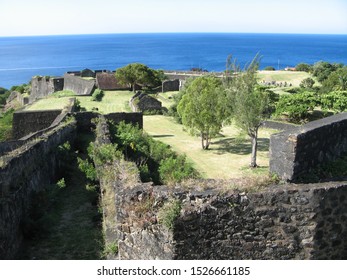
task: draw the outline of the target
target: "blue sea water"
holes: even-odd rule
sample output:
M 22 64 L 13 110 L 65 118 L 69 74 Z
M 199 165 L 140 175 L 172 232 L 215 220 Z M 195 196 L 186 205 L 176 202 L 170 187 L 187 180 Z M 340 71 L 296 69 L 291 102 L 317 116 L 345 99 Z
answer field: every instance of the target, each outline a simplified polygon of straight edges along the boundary
M 312 64 L 318 61 L 327 61 L 347 64 L 347 35 L 310 35 L 276 34 L 202 33 L 168 33 L 166 34 L 114 34 L 92 35 L 47 36 L 25 37 L 0 37 L 0 86 L 5 88 L 29 82 L 32 76 L 39 75 L 59 76 L 68 71 L 81 70 L 85 68 L 113 70 L 130 63 L 137 62 L 143 63 L 155 69 L 182 70 L 188 70 L 193 67 L 198 67 L 212 71 L 224 71 L 227 56 L 231 54 L 242 65 L 251 61 L 258 52 L 262 56 L 261 67 L 272 66 L 279 69 L 290 67 L 302 62 Z

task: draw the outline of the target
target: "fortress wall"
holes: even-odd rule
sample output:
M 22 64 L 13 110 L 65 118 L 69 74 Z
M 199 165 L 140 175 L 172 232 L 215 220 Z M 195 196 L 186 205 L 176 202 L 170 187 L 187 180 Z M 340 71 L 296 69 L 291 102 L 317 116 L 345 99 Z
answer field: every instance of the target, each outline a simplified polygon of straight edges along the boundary
M 29 102 L 31 103 L 38 99 L 43 98 L 53 93 L 58 91 L 62 91 L 64 87 L 64 78 L 56 78 L 46 77 L 36 76 L 38 77 L 33 77 L 31 81 L 31 92 L 29 98 Z
M 62 124 L 43 135 L 40 138 L 30 142 L 0 160 L 0 259 L 13 259 L 20 248 L 23 237 L 22 229 L 25 218 L 30 208 L 33 195 L 42 190 L 46 186 L 55 180 L 60 172 L 60 165 L 57 152 L 57 147 L 67 141 L 73 142 L 76 134 L 76 122 L 71 122 L 67 124 Z
M 284 131 L 284 132 L 272 135 L 270 139 L 270 171 L 279 175 L 283 180 L 294 181 L 310 172 L 314 168 L 327 162 L 335 160 L 340 157 L 343 153 L 347 152 L 347 113 L 341 113 L 330 117 L 308 123 L 302 126 Z
M 347 255 L 347 186 L 347 182 L 331 184 L 275 186 L 259 192 L 222 191 L 217 184 L 212 183 L 206 190 L 198 191 L 199 185 L 189 191 L 179 188 L 171 189 L 164 186 L 153 186 L 142 184 L 131 187 L 122 187 L 122 182 L 117 180 L 114 184 L 116 214 L 115 215 L 114 235 L 118 238 L 119 258 L 124 259 L 240 259 L 346 259 Z M 179 200 L 182 206 L 179 216 L 176 218 L 173 229 L 169 229 L 160 223 L 160 210 L 164 204 L 173 199 Z
M 73 91 L 77 95 L 90 95 L 93 93 L 95 86 L 95 80 L 86 80 L 82 78 L 74 76 L 69 74 L 65 74 L 64 77 L 64 90 L 69 90 Z
M 12 134 L 14 139 L 19 139 L 27 135 L 49 127 L 57 117 L 61 114 L 61 110 L 48 110 L 46 111 L 18 111 L 14 113 L 13 118 L 13 130 Z
M 176 80 L 171 80 L 163 81 L 162 86 L 162 92 L 165 93 L 163 92 L 174 91 L 179 91 L 180 89 L 180 80 L 178 79 L 174 79 Z

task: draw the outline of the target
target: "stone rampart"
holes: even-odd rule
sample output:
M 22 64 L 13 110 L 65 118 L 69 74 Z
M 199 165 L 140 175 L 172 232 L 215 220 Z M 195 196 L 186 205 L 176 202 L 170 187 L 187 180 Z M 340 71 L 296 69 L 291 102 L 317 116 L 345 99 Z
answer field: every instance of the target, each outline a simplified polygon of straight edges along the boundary
M 229 189 L 221 182 L 212 180 L 192 183 L 189 188 L 176 185 L 175 187 L 155 186 L 150 183 L 141 183 L 133 166 L 122 162 L 109 167 L 114 177 L 101 172 L 100 180 L 103 196 L 108 205 L 104 217 L 107 242 L 118 243 L 118 255 L 113 257 L 123 260 L 140 259 L 261 259 L 347 259 L 347 253 L 347 182 L 338 182 L 298 185 L 291 184 L 270 186 L 256 192 L 246 188 L 241 191 Z M 179 205 L 180 209 L 170 224 L 163 222 L 173 215 L 173 205 Z M 101 130 L 100 143 L 105 143 L 108 132 L 104 125 Z
M 62 91 L 64 87 L 64 78 L 60 77 L 54 78 L 56 77 L 47 77 L 37 76 L 32 78 L 31 83 L 31 92 L 29 98 L 30 103 L 31 103 L 38 99 L 43 98 L 53 93 L 58 91 Z
M 27 135 L 49 127 L 57 117 L 61 114 L 61 110 L 48 110 L 46 111 L 18 111 L 14 113 L 13 118 L 13 132 L 12 134 L 14 139 L 19 139 Z
M 307 174 L 313 169 L 318 166 L 338 158 L 347 151 L 347 113 L 342 113 L 330 117 L 308 123 L 302 126 L 284 131 L 284 132 L 272 135 L 270 139 L 270 171 L 279 175 L 283 180 L 294 181 Z
M 69 74 L 65 74 L 64 77 L 64 90 L 69 90 L 73 91 L 76 95 L 91 95 L 93 92 L 95 88 L 95 80 L 88 80 L 78 77 Z
M 180 80 L 178 79 L 174 79 L 176 80 L 169 80 L 163 81 L 162 86 L 162 92 L 165 93 L 163 92 L 175 91 L 179 91 L 180 89 Z
M 13 259 L 20 248 L 23 237 L 22 228 L 25 217 L 31 205 L 31 201 L 34 194 L 40 191 L 54 180 L 60 172 L 60 165 L 57 153 L 57 147 L 67 141 L 73 142 L 76 134 L 76 122 L 70 122 L 59 126 L 42 135 L 41 138 L 27 143 L 11 153 L 11 155 L 0 158 L 0 259 Z
M 299 185 L 275 186 L 256 193 L 252 192 L 225 191 L 211 184 L 209 188 L 202 191 L 187 190 L 178 188 L 172 189 L 161 186 L 139 185 L 132 187 L 122 188 L 119 183 L 114 186 L 116 213 L 114 231 L 118 239 L 119 259 L 256 259 L 260 260 L 269 259 L 347 259 L 347 221 L 345 213 L 347 209 L 347 182 L 310 185 Z M 160 211 L 169 200 L 177 200 L 181 205 L 181 210 L 174 222 L 172 230 L 161 224 Z M 200 189 L 198 184 L 195 189 Z

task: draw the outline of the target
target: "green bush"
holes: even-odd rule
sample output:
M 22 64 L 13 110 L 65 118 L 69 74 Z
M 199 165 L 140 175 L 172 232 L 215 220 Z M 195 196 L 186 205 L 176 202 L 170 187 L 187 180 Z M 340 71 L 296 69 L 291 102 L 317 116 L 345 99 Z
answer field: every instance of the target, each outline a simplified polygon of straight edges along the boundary
M 181 209 L 182 205 L 180 200 L 175 199 L 168 202 L 164 204 L 162 208 L 160 209 L 158 213 L 158 217 L 159 223 L 163 224 L 165 226 L 169 229 L 174 229 L 174 227 L 175 221 L 180 214 Z
M 135 126 L 122 122 L 115 128 L 115 140 L 127 159 L 133 160 L 139 168 L 141 180 L 146 181 L 152 181 L 157 184 L 165 183 L 169 184 L 181 181 L 188 178 L 197 177 L 198 175 L 191 165 L 187 163 L 185 156 L 178 156 L 175 152 L 171 150 L 169 146 L 159 141 L 155 140 L 143 132 L 142 130 Z
M 93 90 L 95 91 L 93 92 L 91 100 L 94 101 L 96 101 L 100 102 L 102 99 L 104 95 L 104 92 L 102 90 L 98 89 L 95 89 L 97 90 Z
M 91 180 L 92 181 L 97 181 L 97 175 L 96 170 L 93 164 L 87 159 L 84 160 L 78 157 L 77 159 L 78 163 L 78 166 L 81 171 L 86 174 L 87 179 Z
M 0 113 L 0 142 L 6 141 L 11 139 L 12 135 L 12 125 L 14 110 L 12 109 L 10 110 L 9 110 L 3 114 Z
M 272 66 L 268 66 L 264 68 L 264 70 L 269 71 L 275 71 L 275 68 Z
M 275 115 L 279 116 L 282 115 L 287 115 L 289 120 L 295 123 L 299 123 L 305 120 L 308 116 L 310 111 L 312 111 L 315 107 L 320 105 L 320 100 L 319 96 L 315 93 L 311 92 L 303 92 L 295 94 L 288 95 L 290 94 L 281 95 L 279 100 L 276 106 L 276 110 Z
M 183 155 L 181 155 L 176 157 L 172 156 L 163 160 L 160 162 L 159 171 L 161 181 L 166 184 L 174 184 L 174 183 L 183 181 L 183 180 L 196 177 L 196 172 L 192 166 L 191 164 L 186 161 L 186 157 Z

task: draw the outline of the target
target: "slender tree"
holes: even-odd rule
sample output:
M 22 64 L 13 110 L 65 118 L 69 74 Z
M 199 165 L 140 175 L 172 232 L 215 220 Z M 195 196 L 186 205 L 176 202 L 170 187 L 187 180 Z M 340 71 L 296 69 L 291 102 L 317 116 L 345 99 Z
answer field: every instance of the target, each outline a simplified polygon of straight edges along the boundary
M 210 76 L 202 76 L 192 81 L 186 89 L 182 98 L 177 107 L 177 113 L 181 116 L 183 124 L 190 129 L 190 133 L 195 134 L 198 132 L 201 138 L 201 144 L 203 149 L 208 149 L 209 147 L 211 138 L 221 130 L 223 122 L 225 119 L 225 100 L 224 96 L 225 92 L 221 86 L 222 84 L 220 79 Z
M 267 93 L 258 87 L 256 76 L 260 60 L 258 54 L 250 64 L 242 71 L 236 63 L 231 61 L 231 57 L 228 58 L 227 73 L 233 72 L 235 74 L 231 77 L 227 78 L 225 84 L 230 108 L 229 112 L 236 125 L 246 132 L 251 139 L 252 147 L 250 167 L 257 167 L 256 158 L 257 158 L 258 136 L 258 130 L 264 120 L 268 118 L 269 114 L 269 99 Z

